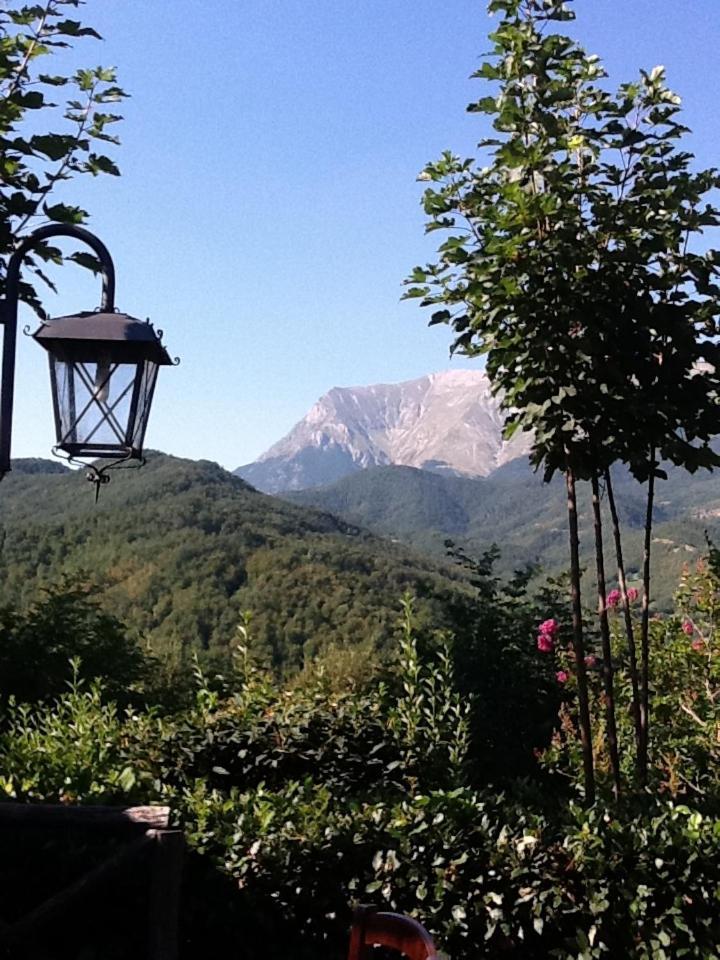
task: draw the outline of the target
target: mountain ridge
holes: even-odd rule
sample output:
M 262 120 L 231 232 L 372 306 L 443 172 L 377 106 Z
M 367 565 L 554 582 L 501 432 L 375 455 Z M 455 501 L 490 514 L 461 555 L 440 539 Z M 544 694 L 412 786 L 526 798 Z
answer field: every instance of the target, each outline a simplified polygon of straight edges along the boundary
M 101 492 L 97 505 L 82 471 L 57 471 L 51 461 L 13 462 L 13 471 L 3 480 L 0 515 L 3 548 L 0 557 L 0 605 L 32 606 L 42 589 L 67 583 L 92 589 L 107 612 L 118 617 L 162 659 L 189 661 L 194 653 L 227 662 L 232 654 L 243 612 L 252 610 L 252 646 L 262 661 L 287 674 L 302 668 L 306 658 L 357 639 L 377 651 L 393 642 L 401 597 L 408 589 L 419 597 L 419 608 L 444 624 L 446 600 L 468 590 L 455 570 L 396 544 L 388 543 L 330 514 L 265 495 L 210 460 L 195 461 L 148 451 L 146 466 L 137 470 L 121 470 Z
M 234 472 L 263 492 L 276 493 L 324 485 L 368 467 L 394 465 L 414 467 L 454 476 L 485 476 L 501 465 L 528 452 L 530 439 L 522 434 L 508 442 L 502 438 L 503 417 L 486 373 L 473 370 L 449 370 L 398 383 L 351 387 L 334 387 L 321 397 L 287 435 L 270 447 L 258 460 L 237 468 Z
M 323 510 L 381 536 L 402 542 L 435 556 L 445 553 L 445 541 L 450 539 L 472 555 L 479 555 L 494 542 L 500 546 L 499 570 L 509 572 L 528 563 L 540 563 L 545 573 L 559 573 L 567 568 L 566 494 L 561 476 L 547 484 L 525 458 L 516 458 L 484 478 L 448 477 L 406 467 L 389 466 L 372 468 L 346 477 L 324 487 L 282 494 L 289 501 Z M 653 596 L 660 609 L 668 609 L 684 565 L 695 562 L 707 551 L 707 536 L 716 542 L 720 539 L 720 473 L 703 472 L 690 476 L 680 468 L 667 466 L 667 480 L 658 483 L 652 548 L 656 572 Z M 625 467 L 612 470 L 615 493 L 625 533 L 626 565 L 632 580 L 639 582 L 645 522 L 645 488 L 634 481 Z M 591 516 L 589 484 L 578 484 L 580 518 L 583 524 L 581 542 L 583 563 L 589 575 L 594 568 L 594 548 L 587 524 Z M 607 558 L 614 556 L 609 524 L 605 529 Z M 608 559 L 608 577 L 613 578 L 612 565 Z

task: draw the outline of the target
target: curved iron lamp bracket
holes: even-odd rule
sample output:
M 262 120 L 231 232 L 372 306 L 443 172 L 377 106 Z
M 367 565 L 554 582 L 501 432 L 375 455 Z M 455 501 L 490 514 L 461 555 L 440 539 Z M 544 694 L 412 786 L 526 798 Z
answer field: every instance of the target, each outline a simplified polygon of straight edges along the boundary
M 14 384 L 20 274 L 23 258 L 47 238 L 64 236 L 82 241 L 94 251 L 100 261 L 102 280 L 101 311 L 112 312 L 115 308 L 115 271 L 113 261 L 107 248 L 97 237 L 85 228 L 70 224 L 53 224 L 40 227 L 22 239 L 18 244 L 9 261 L 5 281 L 5 297 L 0 303 L 0 322 L 4 328 L 0 389 L 0 480 L 10 470 L 11 442 L 14 395 Z

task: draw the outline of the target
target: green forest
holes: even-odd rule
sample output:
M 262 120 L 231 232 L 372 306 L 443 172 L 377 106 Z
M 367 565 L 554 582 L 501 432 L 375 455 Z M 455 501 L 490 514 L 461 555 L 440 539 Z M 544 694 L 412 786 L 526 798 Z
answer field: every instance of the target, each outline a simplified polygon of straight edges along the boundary
M 19 462 L 4 483 L 0 514 L 2 529 L 0 600 L 31 605 L 41 591 L 65 582 L 101 593 L 106 611 L 120 618 L 141 642 L 165 663 L 188 669 L 193 653 L 226 660 L 241 613 L 252 610 L 257 645 L 277 672 L 295 672 L 314 656 L 330 648 L 365 644 L 370 651 L 388 646 L 400 596 L 408 589 L 419 598 L 419 609 L 440 626 L 446 621 L 448 608 L 460 603 L 468 591 L 452 564 L 425 559 L 327 514 L 296 507 L 259 493 L 217 465 L 150 453 L 142 470 L 127 470 L 103 490 L 97 506 L 82 472 L 46 472 L 43 464 Z
M 548 484 L 521 458 L 494 471 L 487 479 L 441 476 L 427 471 L 399 466 L 369 468 L 328 486 L 309 489 L 282 495 L 292 502 L 321 509 L 382 536 L 400 540 L 423 552 L 444 559 L 447 539 L 475 556 L 494 542 L 503 545 L 497 568 L 507 573 L 528 563 L 537 563 L 547 574 L 559 574 L 567 567 L 567 538 L 563 518 L 565 492 L 560 476 Z M 719 538 L 720 480 L 714 471 L 689 476 L 686 471 L 665 463 L 667 478 L 658 485 L 658 497 L 654 511 L 654 609 L 669 611 L 683 566 L 704 554 L 707 538 Z M 626 470 L 616 470 L 613 479 L 625 532 L 627 573 L 636 586 L 641 577 L 645 508 L 643 492 Z M 588 590 L 592 588 L 593 544 L 586 540 L 581 546 Z M 591 493 L 589 483 L 579 486 L 579 513 L 582 519 L 591 515 Z M 607 547 L 612 547 L 609 530 L 606 534 Z
M 560 960 L 716 958 L 720 952 L 720 547 L 713 541 L 720 386 L 720 252 L 707 247 L 707 235 L 720 224 L 717 171 L 695 169 L 677 97 L 658 66 L 613 90 L 600 60 L 562 30 L 575 17 L 573 0 L 490 0 L 491 44 L 474 76 L 484 91 L 468 108 L 493 130 L 470 159 L 447 151 L 420 173 L 426 230 L 438 244 L 433 261 L 410 271 L 405 296 L 430 309 L 430 324 L 448 328 L 454 353 L 482 359 L 506 419 L 505 434 L 530 433 L 532 481 L 523 462 L 507 467 L 501 485 L 382 470 L 288 502 L 261 494 L 216 464 L 149 452 L 143 469 L 119 469 L 93 492 L 82 472 L 36 459 L 16 461 L 0 492 L 0 804 L 56 807 L 162 805 L 185 839 L 178 952 L 182 960 L 212 955 L 333 960 L 346 955 L 353 906 L 368 903 L 420 919 L 445 956 Z M 126 98 L 111 68 L 45 74 L 42 59 L 99 34 L 73 18 L 78 0 L 49 0 L 47 7 L 11 4 L 0 12 L 0 281 L 7 300 L 9 267 L 36 222 L 81 225 L 88 213 L 49 195 L 72 177 L 115 175 L 114 105 Z M 12 940 L 12 923 L 107 856 L 98 835 L 5 829 L 1 861 L 0 952 L 5 956 L 65 960 L 120 960 L 143 953 L 129 916 L 144 906 L 148 883 L 127 872 L 81 916 L 71 911 L 36 929 L 24 952 Z M 26 261 L 19 298 L 42 316 L 47 263 L 61 265 L 62 252 L 41 242 Z M 98 357 L 90 402 L 107 402 Z M 97 260 L 77 253 L 67 259 L 97 272 Z M 58 109 L 70 133 L 52 133 Z

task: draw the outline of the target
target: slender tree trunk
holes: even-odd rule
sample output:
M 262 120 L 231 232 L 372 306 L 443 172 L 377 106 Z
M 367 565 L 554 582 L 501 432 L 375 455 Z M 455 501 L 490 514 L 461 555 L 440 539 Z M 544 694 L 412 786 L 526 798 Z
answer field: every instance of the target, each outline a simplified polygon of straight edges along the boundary
M 578 706 L 580 735 L 583 757 L 585 796 L 587 804 L 595 803 L 595 785 L 592 738 L 584 647 L 580 584 L 579 542 L 575 477 L 571 466 L 566 468 L 566 480 L 568 499 L 568 519 L 570 546 L 572 614 L 573 618 L 573 646 L 576 668 L 578 691 Z
M 647 504 L 645 527 L 643 569 L 643 591 L 641 615 L 641 631 L 640 704 L 641 748 L 638 765 L 641 785 L 646 785 L 648 773 L 649 729 L 649 608 L 651 553 L 651 542 L 653 515 L 655 480 L 654 472 L 648 477 Z M 651 467 L 653 471 L 655 466 L 655 451 L 651 450 Z
M 603 678 L 605 698 L 607 737 L 613 780 L 613 790 L 615 798 L 619 797 L 621 786 L 620 764 L 617 732 L 614 689 L 614 673 L 610 632 L 607 608 L 602 517 L 598 476 L 594 474 L 591 481 L 595 540 L 598 601 L 598 611 L 603 657 Z
M 628 650 L 632 696 L 632 708 L 634 725 L 636 753 L 635 757 L 637 772 L 640 773 L 640 764 L 642 736 L 640 701 L 640 690 L 637 653 L 634 630 L 627 592 L 627 583 L 625 569 L 620 526 L 611 477 L 610 470 L 606 468 L 605 475 L 606 491 L 611 517 L 617 564 L 618 580 L 622 598 L 624 619 Z

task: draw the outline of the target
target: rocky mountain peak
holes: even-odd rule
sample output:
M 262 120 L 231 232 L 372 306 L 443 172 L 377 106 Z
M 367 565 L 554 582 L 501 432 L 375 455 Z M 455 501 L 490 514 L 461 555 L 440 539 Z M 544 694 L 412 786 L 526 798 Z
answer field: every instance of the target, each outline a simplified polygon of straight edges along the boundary
M 504 463 L 527 452 L 529 441 L 526 434 L 508 443 L 501 438 L 503 419 L 486 375 L 480 371 L 454 369 L 399 383 L 352 387 L 332 387 L 285 437 L 268 449 L 255 463 L 241 467 L 235 472 L 261 490 L 272 493 L 321 485 L 366 467 L 395 464 L 472 477 L 485 476 Z

